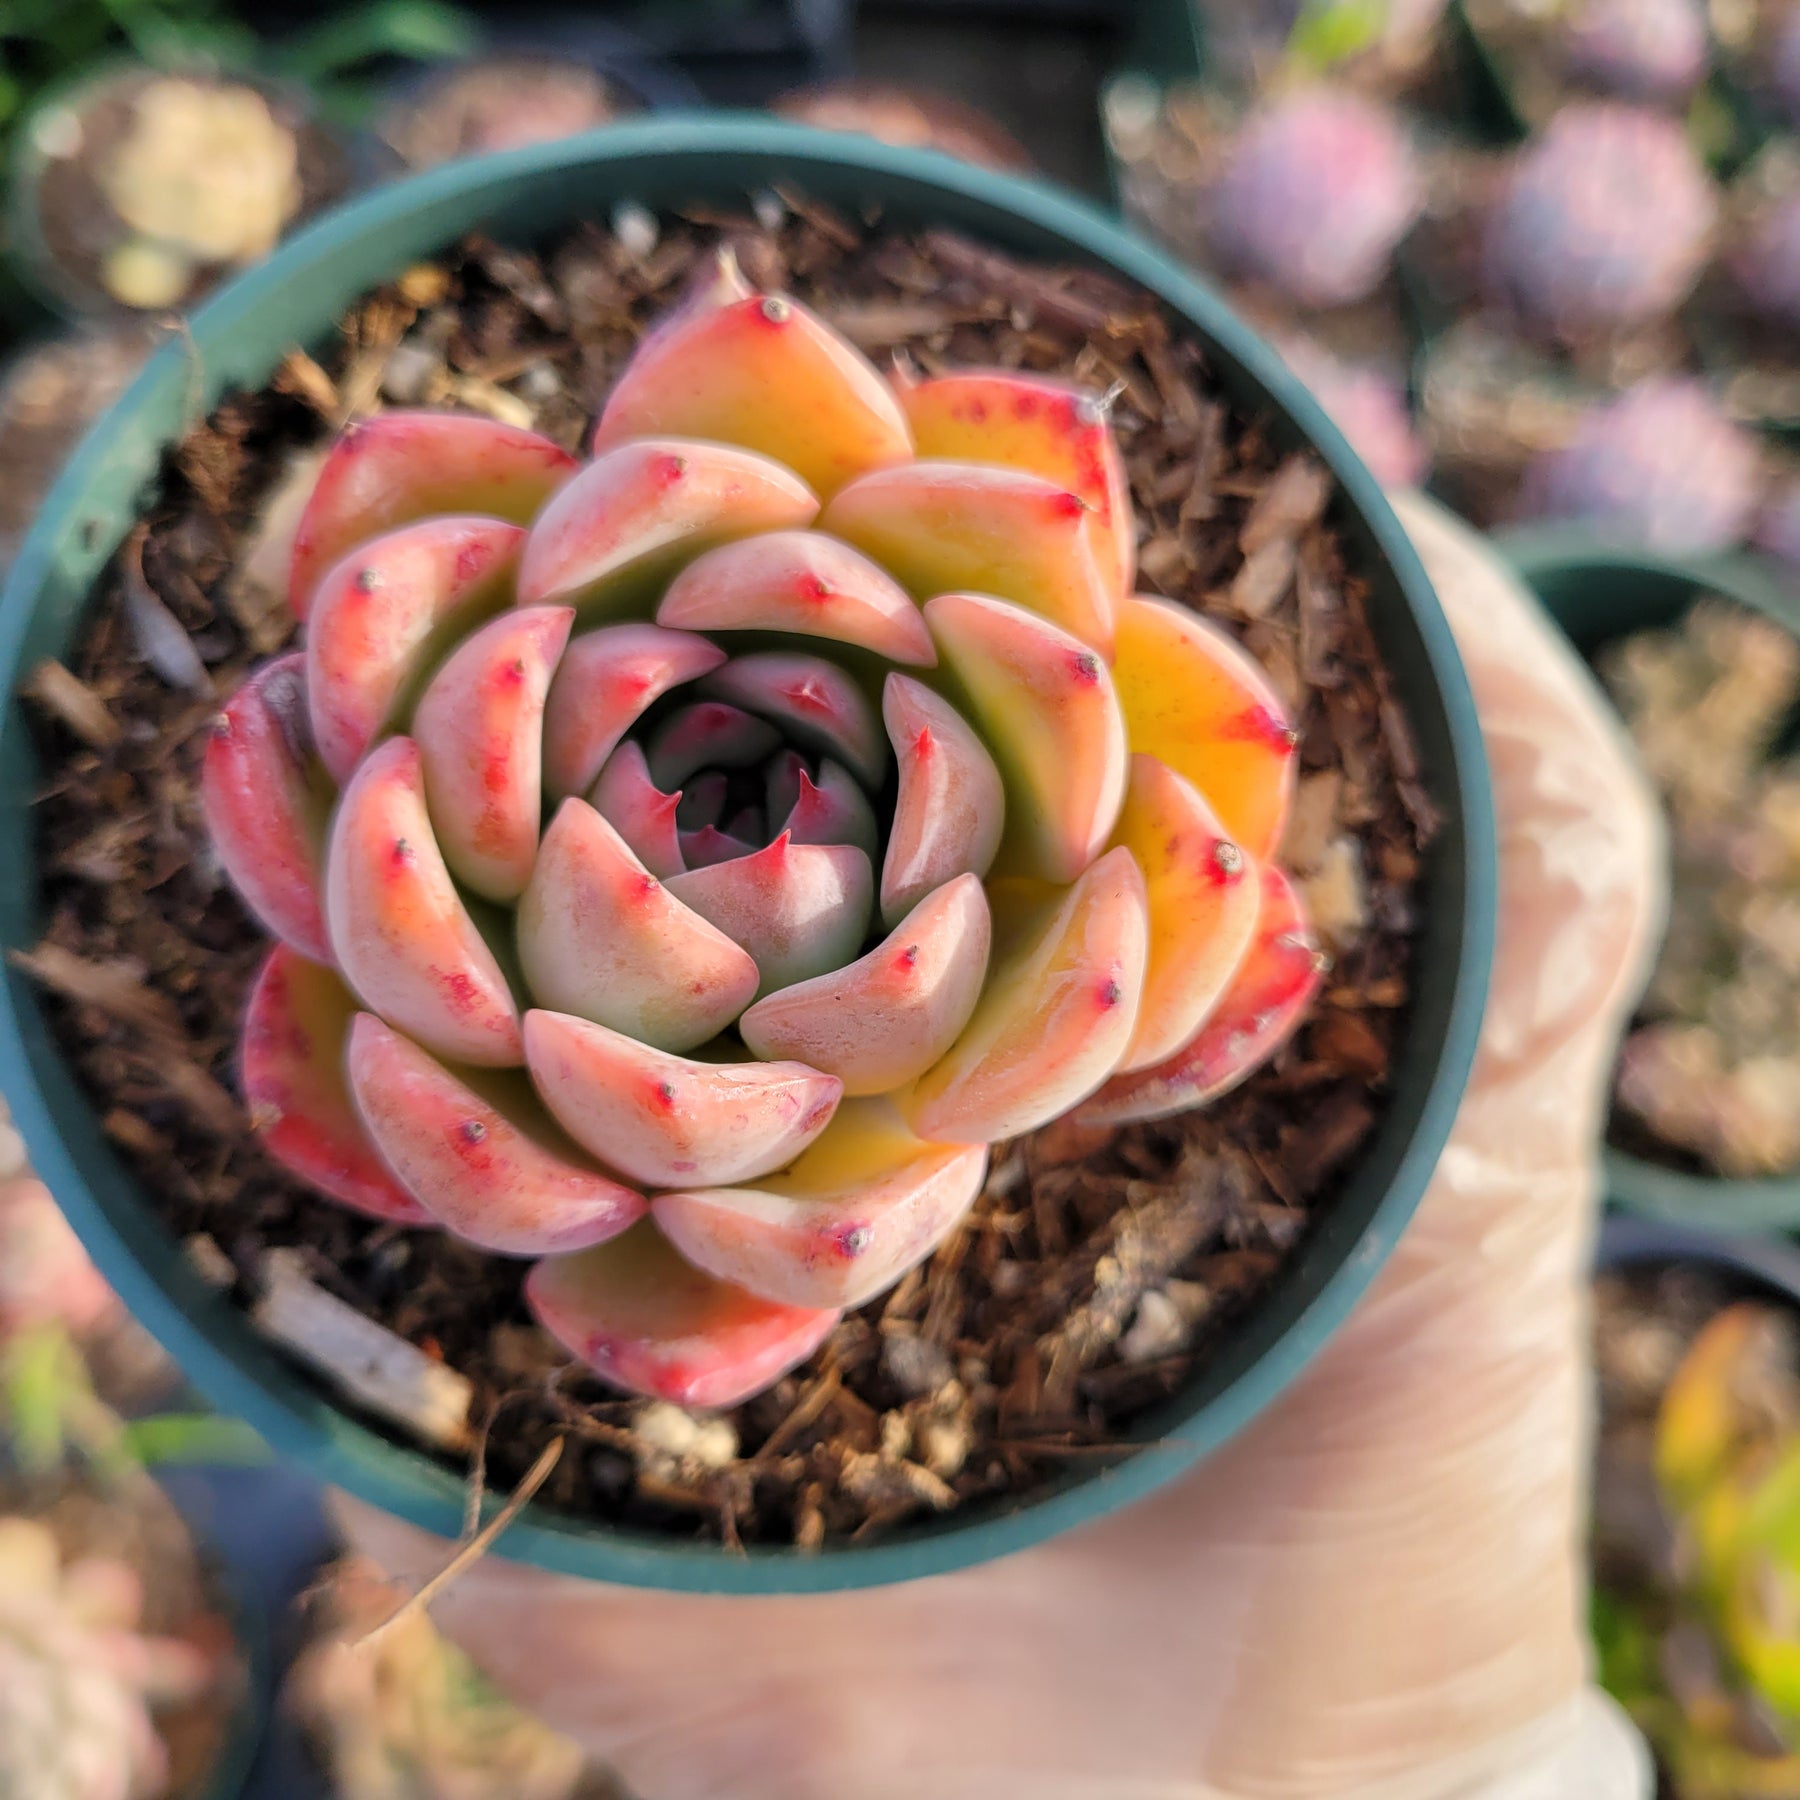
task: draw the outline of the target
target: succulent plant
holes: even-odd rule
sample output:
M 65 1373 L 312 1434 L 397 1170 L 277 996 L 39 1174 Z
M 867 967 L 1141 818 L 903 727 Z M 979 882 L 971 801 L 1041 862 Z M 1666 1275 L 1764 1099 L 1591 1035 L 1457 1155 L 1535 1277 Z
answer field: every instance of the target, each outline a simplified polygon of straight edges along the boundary
M 1228 165 L 1211 199 L 1210 235 L 1218 253 L 1240 272 L 1269 282 L 1304 305 L 1328 306 L 1357 301 L 1380 284 L 1396 248 L 1418 215 L 1423 196 L 1407 138 L 1389 111 L 1348 91 L 1307 85 L 1265 103 L 1245 118 L 1230 149 Z
M 507 1701 L 480 1673 L 465 1654 L 440 1635 L 423 1607 L 394 1615 L 404 1596 L 371 1565 L 353 1557 L 334 1564 L 316 1590 L 329 1627 L 299 1655 L 287 1681 L 284 1698 L 316 1744 L 338 1792 L 357 1800 L 569 1800 L 579 1792 L 590 1799 L 616 1790 L 593 1779 L 581 1748 Z
M 154 1705 L 191 1699 L 207 1688 L 214 1674 L 211 1662 L 192 1644 L 142 1635 L 142 1585 L 129 1565 L 91 1556 L 65 1565 L 58 1539 L 47 1524 L 32 1518 L 0 1515 L 0 1792 L 10 1800 L 152 1800 L 165 1792 L 167 1753 L 152 1719 Z
M 1790 475 L 1777 483 L 1762 507 L 1754 533 L 1754 540 L 1758 547 L 1785 563 L 1794 574 L 1800 575 L 1800 476 Z
M 1680 123 L 1659 113 L 1614 102 L 1581 102 L 1564 107 L 1520 154 L 1488 223 L 1483 255 L 1489 285 L 1528 318 L 1561 336 L 1573 338 L 1651 321 L 1672 311 L 1687 297 L 1707 258 L 1718 209 L 1714 187 L 1691 151 Z
M 58 1320 L 79 1337 L 115 1320 L 122 1309 L 45 1187 L 33 1177 L 26 1175 L 0 1181 L 0 1340 L 49 1322 Z
M 1792 124 L 1800 127 L 1800 9 L 1789 5 L 1775 27 L 1769 65 L 1774 92 Z
M 1741 543 L 1755 512 L 1760 479 L 1760 458 L 1751 436 L 1726 418 L 1699 384 L 1681 379 L 1651 377 L 1585 415 L 1564 447 L 1540 455 L 1527 470 L 1520 503 L 1526 517 L 1581 521 L 1613 540 L 1670 552 L 1704 552 Z
M 1773 321 L 1800 329 L 1800 184 L 1760 211 L 1751 222 L 1734 261 L 1737 276 L 1753 306 Z
M 1416 429 L 1401 385 L 1375 366 L 1344 362 L 1313 339 L 1285 335 L 1276 341 L 1284 361 L 1315 397 L 1363 461 L 1386 488 L 1416 487 L 1429 467 L 1429 451 Z
M 252 990 L 242 1044 L 242 1089 L 270 1151 L 327 1195 L 387 1219 L 444 1227 L 492 1254 L 539 1258 L 526 1291 L 547 1329 L 617 1384 L 681 1403 L 726 1405 L 769 1384 L 945 1237 L 982 1186 L 989 1145 L 1082 1105 L 1104 1122 L 1193 1106 L 1235 1082 L 1282 1041 L 1318 981 L 1319 958 L 1273 855 L 1292 782 L 1296 736 L 1257 665 L 1225 634 L 1177 604 L 1130 595 L 1134 537 L 1121 460 L 1101 405 L 1038 375 L 975 371 L 888 382 L 799 301 L 751 292 L 725 257 L 703 287 L 646 338 L 608 397 L 585 465 L 532 433 L 469 416 L 389 412 L 349 430 L 327 456 L 295 537 L 291 592 L 305 646 L 253 672 L 217 722 L 202 781 L 213 846 L 250 908 L 279 939 Z
M 1679 100 L 1689 94 L 1706 73 L 1709 57 L 1708 27 L 1699 0 L 1581 0 L 1567 20 L 1568 51 L 1573 67 L 1614 92 L 1640 100 Z

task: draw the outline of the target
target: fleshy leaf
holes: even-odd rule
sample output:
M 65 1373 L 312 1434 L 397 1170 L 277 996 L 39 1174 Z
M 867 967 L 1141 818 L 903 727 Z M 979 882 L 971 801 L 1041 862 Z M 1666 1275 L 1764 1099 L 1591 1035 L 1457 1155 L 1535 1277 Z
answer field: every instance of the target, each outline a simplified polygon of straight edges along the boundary
M 873 872 L 867 855 L 851 846 L 795 845 L 784 833 L 762 850 L 673 878 L 668 891 L 748 951 L 761 975 L 757 992 L 767 992 L 836 968 L 854 956 L 865 939 L 873 901 Z
M 886 678 L 882 713 L 899 768 L 898 788 L 881 878 L 881 909 L 884 922 L 893 926 L 928 894 L 960 873 L 987 874 L 1001 843 L 1006 817 L 1005 795 L 1000 773 L 980 737 L 948 702 L 912 678 L 895 673 Z
M 448 1060 L 485 1066 L 517 1065 L 522 1059 L 517 1009 L 505 977 L 452 883 L 427 815 L 421 754 L 412 738 L 398 737 L 381 744 L 364 762 L 343 794 L 331 831 L 325 910 L 331 946 L 348 985 L 364 1006 Z
M 863 473 L 909 458 L 912 444 L 899 404 L 868 360 L 803 305 L 789 297 L 750 295 L 709 307 L 697 305 L 645 340 L 614 385 L 592 441 L 596 453 L 632 438 L 670 436 L 717 440 L 759 452 L 793 469 L 823 496 Z
M 524 889 L 536 853 L 542 805 L 542 725 L 546 696 L 574 616 L 569 608 L 513 608 L 469 635 L 433 678 L 416 708 L 413 732 L 423 760 L 428 805 L 440 848 L 454 875 L 469 888 L 492 901 L 511 901 Z
M 920 461 L 868 475 L 835 496 L 820 519 L 820 527 L 870 555 L 921 602 L 948 591 L 967 591 L 996 596 L 1052 622 L 1107 659 L 1111 657 L 1116 596 L 1098 558 L 1087 503 L 1067 489 L 1020 470 L 971 463 Z
M 520 958 L 530 992 L 543 1007 L 584 1017 L 665 1050 L 686 1051 L 716 1036 L 754 997 L 758 976 L 753 958 L 648 871 L 613 827 L 583 800 L 565 800 L 544 832 L 536 867 L 516 914 Z
M 842 1083 L 796 1061 L 712 1063 L 673 1056 L 586 1020 L 548 1011 L 531 1011 L 524 1020 L 527 1068 L 545 1104 L 575 1140 L 626 1178 L 657 1186 L 730 1183 L 764 1175 L 790 1161 L 827 1127 L 842 1095 Z
M 796 797 L 784 817 L 778 819 L 772 807 L 768 817 L 777 830 L 786 830 L 797 844 L 847 843 L 861 849 L 873 863 L 879 848 L 879 824 L 864 788 L 846 768 L 827 757 L 821 763 L 817 782 L 803 767 L 798 771 Z
M 723 444 L 659 437 L 622 443 L 602 454 L 568 482 L 536 518 L 521 559 L 517 596 L 521 604 L 570 603 L 587 621 L 647 614 L 667 580 L 706 550 L 743 536 L 809 525 L 818 512 L 817 498 L 789 469 L 753 453 Z
M 750 768 L 778 750 L 781 736 L 771 724 L 721 700 L 701 700 L 680 708 L 658 724 L 645 755 L 652 780 L 666 791 L 675 791 L 699 771 Z
M 967 873 L 948 882 L 922 900 L 882 944 L 849 965 L 767 995 L 744 1014 L 738 1025 L 746 1045 L 760 1058 L 791 1058 L 841 1078 L 847 1094 L 871 1095 L 889 1092 L 923 1075 L 954 1044 L 975 1010 L 987 971 L 991 928 L 987 901 L 978 877 Z
M 411 522 L 447 514 L 482 514 L 521 526 L 529 523 L 576 466 L 574 457 L 538 434 L 476 415 L 396 410 L 346 426 L 327 455 L 296 531 L 291 569 L 289 602 L 297 618 L 308 619 L 315 587 L 333 565 L 359 546 Z
M 546 705 L 544 729 L 544 779 L 547 797 L 552 803 L 587 791 L 632 724 L 661 695 L 718 667 L 726 654 L 703 637 L 640 623 L 627 623 L 586 632 L 571 641 L 558 667 Z
M 893 662 L 927 667 L 936 661 L 936 651 L 915 602 L 891 576 L 850 546 L 818 532 L 788 531 L 741 540 L 708 552 L 675 577 L 657 610 L 658 623 L 691 631 L 760 630 L 819 637 L 860 646 Z
M 1307 926 L 1294 890 L 1279 869 L 1268 863 L 1261 867 L 1262 898 L 1256 935 L 1244 962 L 1196 1037 L 1165 1063 L 1111 1079 L 1077 1115 L 1081 1123 L 1107 1125 L 1161 1116 L 1201 1105 L 1229 1091 L 1276 1052 L 1291 1034 L 1321 983 L 1325 961 Z
M 1135 572 L 1135 530 L 1124 464 L 1108 421 L 1105 405 L 1094 395 L 1046 377 L 1016 371 L 970 370 L 919 380 L 898 376 L 895 386 L 920 458 L 999 464 L 1039 476 L 1080 497 L 1088 507 L 1097 560 L 1118 598 L 1130 592 Z
M 405 527 L 360 547 L 328 571 L 316 590 L 306 633 L 306 686 L 313 736 L 322 760 L 336 782 L 346 782 L 372 743 L 401 714 L 409 692 L 437 659 L 482 618 L 505 606 L 524 533 L 510 522 L 476 517 L 445 517 Z
M 345 1081 L 343 1055 L 357 1003 L 334 972 L 279 944 L 270 951 L 250 991 L 240 1048 L 240 1088 L 251 1122 L 270 1154 L 290 1171 L 331 1198 L 370 1216 L 405 1224 L 430 1224 L 432 1218 L 395 1180 L 362 1126 Z
M 838 664 L 804 653 L 775 651 L 734 657 L 705 679 L 708 691 L 777 723 L 793 741 L 839 758 L 867 783 L 879 784 L 887 768 L 887 751 L 875 713 L 854 679 Z
M 1048 1122 L 1094 1091 L 1116 1067 L 1134 1031 L 1147 958 L 1148 924 L 1145 880 L 1128 850 L 1113 849 L 1098 859 L 1048 912 L 1014 934 L 991 976 L 967 1028 L 949 1052 L 920 1081 L 905 1104 L 910 1125 L 924 1137 L 951 1142 L 984 1143 L 1019 1134 Z
M 795 1305 L 854 1307 L 881 1292 L 932 1251 L 962 1218 L 980 1191 L 988 1160 L 988 1147 L 926 1143 L 909 1131 L 889 1100 L 847 1100 L 823 1135 L 790 1167 L 755 1187 L 662 1193 L 652 1202 L 655 1222 L 680 1252 L 700 1269 L 772 1300 Z
M 1129 786 L 1114 841 L 1132 852 L 1146 878 L 1150 927 L 1149 959 L 1136 1030 L 1120 1069 L 1128 1071 L 1161 1063 L 1190 1041 L 1216 1005 L 1250 949 L 1262 900 L 1256 865 L 1225 834 L 1216 816 L 1192 785 L 1155 758 L 1140 753 L 1132 756 Z
M 971 709 L 1001 770 L 1006 789 L 1008 863 L 1016 871 L 1060 884 L 1079 877 L 1111 835 L 1124 795 L 1127 753 L 1124 721 L 1111 676 L 1097 651 L 1030 612 L 977 594 L 943 594 L 924 609 L 940 651 L 969 696 Z
M 1228 635 L 1187 608 L 1161 599 L 1130 597 L 1120 610 L 1114 678 L 1131 748 L 1155 756 L 1193 783 L 1218 815 L 1230 836 L 1260 863 L 1272 856 L 1279 842 L 1295 778 L 1297 736 L 1259 664 Z
M 665 880 L 688 867 L 680 845 L 677 821 L 680 794 L 665 793 L 652 782 L 643 751 L 635 741 L 625 741 L 613 752 L 594 784 L 589 802 L 612 825 L 633 855 L 659 880 Z
M 527 1301 L 546 1330 L 573 1354 L 620 1388 L 684 1406 L 728 1407 L 766 1388 L 816 1350 L 837 1322 L 838 1310 L 791 1307 L 766 1301 L 701 1272 L 683 1260 L 648 1220 L 606 1244 L 575 1255 L 544 1260 L 533 1270 L 526 1283 Z
M 694 831 L 679 833 L 679 844 L 683 858 L 684 872 L 705 869 L 752 854 L 759 848 L 755 841 L 728 833 L 715 826 L 705 825 Z
M 510 1257 L 578 1251 L 615 1236 L 644 1215 L 645 1197 L 595 1169 L 549 1120 L 526 1083 L 512 1076 L 504 1108 L 370 1013 L 361 1013 L 351 1029 L 347 1067 L 356 1105 L 368 1132 L 408 1191 L 447 1231 L 479 1248 Z
M 332 787 L 314 752 L 306 703 L 303 654 L 294 651 L 254 670 L 219 714 L 203 759 L 201 793 L 208 837 L 245 905 L 270 932 L 316 962 L 331 962 L 321 900 L 323 854 Z

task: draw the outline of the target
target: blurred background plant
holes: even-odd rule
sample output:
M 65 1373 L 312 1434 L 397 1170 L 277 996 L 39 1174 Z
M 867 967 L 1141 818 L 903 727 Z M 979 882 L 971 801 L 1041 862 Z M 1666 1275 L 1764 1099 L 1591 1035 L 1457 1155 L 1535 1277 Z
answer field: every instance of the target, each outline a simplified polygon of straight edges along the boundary
M 1800 1392 L 1793 1313 L 1758 1300 L 1735 1300 L 1679 1269 L 1654 1279 L 1609 1277 L 1599 1287 L 1599 1340 L 1604 1411 L 1597 1492 L 1595 1630 L 1601 1679 L 1646 1731 L 1680 1800 L 1779 1800 L 1800 1791 Z

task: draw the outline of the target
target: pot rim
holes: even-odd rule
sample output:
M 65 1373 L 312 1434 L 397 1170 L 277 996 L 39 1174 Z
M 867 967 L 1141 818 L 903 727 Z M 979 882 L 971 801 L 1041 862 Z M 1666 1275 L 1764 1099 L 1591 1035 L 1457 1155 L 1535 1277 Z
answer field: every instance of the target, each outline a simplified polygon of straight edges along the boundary
M 224 287 L 192 318 L 190 339 L 164 347 L 62 471 L 0 597 L 0 675 L 14 691 L 28 658 L 66 640 L 137 507 L 116 502 L 147 487 L 172 427 L 154 415 L 180 405 L 199 355 L 207 405 L 231 382 L 260 381 L 275 357 L 237 347 L 234 332 L 286 344 L 336 315 L 296 286 L 328 287 L 379 254 L 390 271 L 471 229 L 471 196 L 514 197 L 521 182 L 553 184 L 557 220 L 578 216 L 580 177 L 624 165 L 669 184 L 747 193 L 777 177 L 853 184 L 901 214 L 923 200 L 934 219 L 1106 269 L 1158 297 L 1207 347 L 1228 381 L 1276 415 L 1278 429 L 1308 442 L 1337 480 L 1339 513 L 1360 555 L 1392 576 L 1392 629 L 1413 665 L 1414 711 L 1434 716 L 1447 763 L 1433 783 L 1448 816 L 1430 883 L 1447 918 L 1426 918 L 1416 1022 L 1395 1079 L 1394 1100 L 1361 1162 L 1387 1166 L 1386 1185 L 1357 1211 L 1360 1227 L 1331 1213 L 1312 1237 L 1311 1271 L 1261 1310 L 1275 1320 L 1260 1347 L 1253 1317 L 1209 1371 L 1218 1392 L 1180 1395 L 1160 1408 L 1131 1458 L 1019 1502 L 968 1508 L 873 1544 L 807 1554 L 775 1546 L 739 1553 L 529 1508 L 508 1530 L 498 1553 L 548 1569 L 624 1584 L 686 1591 L 786 1593 L 876 1585 L 962 1567 L 1036 1543 L 1151 1492 L 1238 1432 L 1296 1378 L 1363 1292 L 1410 1220 L 1448 1135 L 1474 1058 L 1491 958 L 1496 905 L 1496 850 L 1485 754 L 1467 676 L 1427 576 L 1381 490 L 1307 392 L 1211 289 L 1091 207 L 1039 182 L 969 166 L 937 154 L 747 115 L 666 115 L 432 170 L 341 206 L 301 230 L 268 260 Z M 137 1181 L 101 1142 L 76 1144 L 76 1127 L 100 1135 L 23 974 L 8 966 L 0 992 L 0 1071 L 34 1162 L 119 1292 L 221 1410 L 237 1413 L 324 1479 L 446 1538 L 461 1533 L 463 1482 L 415 1444 L 385 1434 L 329 1399 L 260 1337 L 243 1311 L 201 1285 L 167 1231 L 136 1201 Z M 36 882 L 0 883 L 0 939 L 35 942 Z M 9 825 L 0 793 L 0 827 L 14 832 L 20 866 L 35 870 L 24 794 Z M 16 760 L 29 750 L 17 702 L 3 716 Z

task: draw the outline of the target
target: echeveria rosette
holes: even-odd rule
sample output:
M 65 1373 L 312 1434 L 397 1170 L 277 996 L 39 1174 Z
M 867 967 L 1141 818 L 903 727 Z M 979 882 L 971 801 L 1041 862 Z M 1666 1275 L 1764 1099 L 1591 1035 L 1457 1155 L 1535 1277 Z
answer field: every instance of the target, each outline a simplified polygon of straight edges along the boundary
M 771 1383 L 944 1239 L 981 1190 L 991 1145 L 1076 1109 L 1115 1122 L 1192 1107 L 1237 1082 L 1284 1040 L 1317 984 L 1320 959 L 1274 856 L 1292 783 L 1295 737 L 1258 666 L 1227 636 L 1177 604 L 1132 595 L 1134 534 L 1122 462 L 1101 404 L 1049 378 L 1001 371 L 887 379 L 796 300 L 752 293 L 729 263 L 645 340 L 611 392 L 584 464 L 524 430 L 466 416 L 389 412 L 349 430 L 330 451 L 298 530 L 292 592 L 305 646 L 256 670 L 226 709 L 205 760 L 206 811 L 219 857 L 277 944 L 253 989 L 242 1046 L 242 1089 L 270 1151 L 324 1194 L 381 1218 L 440 1226 L 490 1253 L 539 1259 L 526 1289 L 539 1319 L 567 1346 L 621 1386 L 690 1404 L 731 1404 Z

